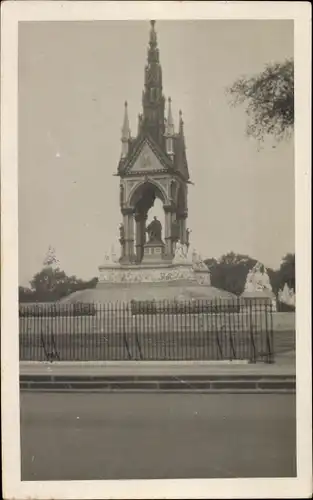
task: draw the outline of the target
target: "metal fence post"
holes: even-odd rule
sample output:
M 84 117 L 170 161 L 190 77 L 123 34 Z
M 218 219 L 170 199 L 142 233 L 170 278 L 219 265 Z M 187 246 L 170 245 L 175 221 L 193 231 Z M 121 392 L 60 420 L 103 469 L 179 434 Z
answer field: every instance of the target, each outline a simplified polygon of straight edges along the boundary
M 253 313 L 253 299 L 250 299 L 249 302 L 249 325 L 250 339 L 252 351 L 252 357 L 251 354 L 251 350 L 250 353 L 250 361 L 254 363 L 256 362 L 256 349 L 254 335 Z

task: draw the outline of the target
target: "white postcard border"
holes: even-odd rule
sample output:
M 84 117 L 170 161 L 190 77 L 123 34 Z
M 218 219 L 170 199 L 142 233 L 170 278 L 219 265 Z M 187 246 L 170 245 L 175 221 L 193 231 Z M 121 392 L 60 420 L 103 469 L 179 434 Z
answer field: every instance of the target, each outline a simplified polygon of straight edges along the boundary
M 4 498 L 60 499 L 117 498 L 247 498 L 281 497 L 290 498 L 308 495 L 311 488 L 312 466 L 311 435 L 311 369 L 310 288 L 311 267 L 310 254 L 310 186 L 311 180 L 310 165 L 310 123 L 311 43 L 310 4 L 305 2 L 112 2 L 7 1 L 2 4 L 1 28 L 1 72 L 2 76 L 1 109 L 1 192 L 2 224 L 1 228 L 2 260 L 1 272 L 2 300 L 1 372 L 2 388 L 2 453 Z M 296 231 L 297 312 L 296 316 L 297 340 L 297 454 L 298 478 L 283 479 L 210 479 L 154 480 L 21 482 L 20 469 L 18 329 L 17 305 L 18 295 L 18 225 L 17 207 L 18 193 L 17 158 L 17 132 L 18 128 L 17 87 L 18 22 L 24 20 L 65 20 L 152 19 L 294 19 L 295 35 L 295 101 Z

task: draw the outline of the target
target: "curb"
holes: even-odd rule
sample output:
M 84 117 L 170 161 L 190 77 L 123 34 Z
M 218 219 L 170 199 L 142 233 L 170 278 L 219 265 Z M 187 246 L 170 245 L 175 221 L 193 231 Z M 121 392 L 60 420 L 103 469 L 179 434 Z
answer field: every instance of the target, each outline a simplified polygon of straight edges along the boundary
M 64 391 L 131 392 L 185 392 L 234 393 L 238 392 L 253 393 L 263 393 L 267 392 L 276 393 L 295 393 L 296 389 L 296 377 L 284 375 L 270 375 L 266 376 L 254 375 L 237 375 L 231 376 L 228 375 L 179 377 L 171 376 L 119 376 L 114 377 L 96 376 L 63 376 L 43 375 L 36 377 L 30 375 L 20 376 L 20 391 L 49 391 L 53 392 Z
M 21 368 L 36 367 L 74 367 L 98 367 L 102 368 L 111 367 L 163 367 L 173 366 L 178 367 L 195 367 L 202 366 L 206 367 L 229 366 L 243 366 L 252 364 L 248 359 L 239 360 L 235 359 L 236 360 L 180 360 L 167 361 L 157 360 L 159 361 L 152 360 L 110 361 L 53 361 L 52 363 L 49 361 L 20 361 L 19 364 Z

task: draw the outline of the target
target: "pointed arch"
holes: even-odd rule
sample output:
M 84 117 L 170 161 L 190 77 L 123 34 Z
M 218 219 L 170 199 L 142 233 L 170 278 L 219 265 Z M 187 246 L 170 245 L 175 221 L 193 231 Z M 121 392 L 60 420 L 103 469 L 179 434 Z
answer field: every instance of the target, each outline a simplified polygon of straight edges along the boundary
M 162 201 L 163 205 L 167 203 L 168 199 L 167 195 L 162 185 L 155 180 L 148 178 L 137 184 L 133 187 L 129 194 L 128 205 L 134 207 L 138 204 L 138 202 L 146 196 L 154 196 L 158 198 Z

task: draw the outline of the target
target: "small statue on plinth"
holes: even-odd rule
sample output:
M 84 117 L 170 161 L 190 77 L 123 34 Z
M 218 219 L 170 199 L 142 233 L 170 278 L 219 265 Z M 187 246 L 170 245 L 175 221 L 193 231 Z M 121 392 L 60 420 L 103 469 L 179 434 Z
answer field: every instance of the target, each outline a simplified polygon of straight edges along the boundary
M 183 244 L 179 241 L 178 240 L 175 246 L 175 253 L 173 261 L 173 264 L 184 264 L 188 263 L 188 250 L 187 246 Z
M 186 256 L 186 246 L 179 241 L 178 241 L 175 247 L 175 256 L 179 256 L 185 258 Z
M 120 239 L 121 242 L 124 241 L 125 237 L 125 233 L 124 226 L 122 223 L 119 225 Z
M 117 264 L 118 260 L 118 259 L 114 246 L 112 245 L 110 250 L 109 252 L 105 252 L 104 259 L 104 265 L 106 265 L 108 266 Z
M 120 236 L 119 241 L 121 245 L 121 255 L 119 261 L 121 261 L 124 259 L 125 255 L 125 231 L 124 226 L 121 222 L 119 225 L 119 230 Z
M 152 222 L 147 226 L 146 231 L 148 233 L 149 239 L 149 243 L 152 243 L 157 242 L 162 243 L 162 227 L 161 222 L 157 219 L 156 215 Z

